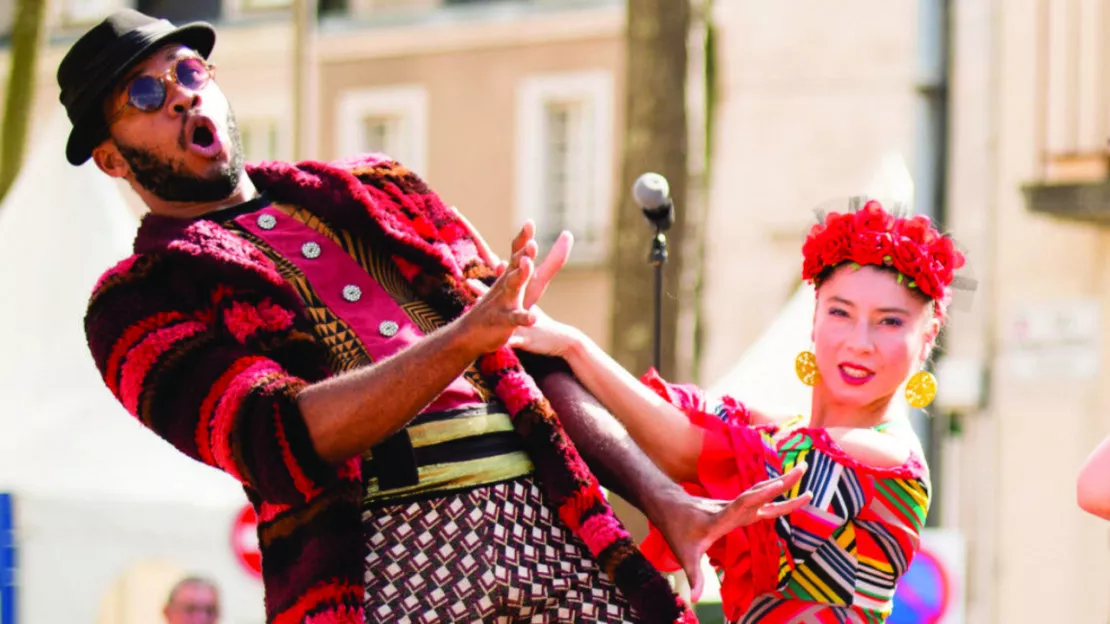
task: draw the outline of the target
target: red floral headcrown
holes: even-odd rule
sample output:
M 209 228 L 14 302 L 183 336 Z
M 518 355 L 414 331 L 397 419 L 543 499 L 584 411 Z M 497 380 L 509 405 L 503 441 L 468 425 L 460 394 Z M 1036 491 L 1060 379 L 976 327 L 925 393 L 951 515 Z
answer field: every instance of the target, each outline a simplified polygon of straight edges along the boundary
M 905 284 L 912 289 L 917 289 L 935 301 L 945 305 L 950 298 L 954 272 L 964 265 L 964 255 L 956 249 L 951 238 L 941 235 L 926 216 L 918 215 L 908 218 L 897 218 L 885 211 L 879 202 L 871 200 L 855 213 L 829 213 L 823 222 L 812 227 L 802 248 L 804 259 L 802 278 L 813 283 L 824 276 L 826 270 L 845 262 L 891 267 L 900 273 L 899 281 L 910 280 Z

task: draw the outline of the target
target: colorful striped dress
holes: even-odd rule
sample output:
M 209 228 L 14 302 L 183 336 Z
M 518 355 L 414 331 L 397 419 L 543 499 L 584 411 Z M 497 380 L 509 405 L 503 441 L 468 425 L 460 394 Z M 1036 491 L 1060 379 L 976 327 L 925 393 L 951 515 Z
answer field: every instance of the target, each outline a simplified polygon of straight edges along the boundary
M 902 466 L 883 468 L 866 465 L 850 457 L 823 429 L 801 426 L 800 418 L 785 426 L 751 426 L 744 406 L 728 398 L 712 412 L 697 388 L 667 384 L 651 373 L 644 382 L 686 413 L 704 432 L 704 447 L 698 463 L 697 482 L 684 484 L 691 493 L 721 499 L 733 499 L 754 483 L 778 476 L 804 461 L 809 468 L 789 496 L 812 492 L 811 504 L 785 517 L 764 521 L 736 530 L 714 544 L 708 554 L 721 579 L 721 593 L 726 620 L 742 624 L 804 622 L 808 624 L 883 623 L 891 613 L 896 585 L 917 551 L 929 504 L 929 475 L 924 459 L 915 451 Z M 646 556 L 663 571 L 675 571 L 679 566 L 654 528 L 643 546 Z

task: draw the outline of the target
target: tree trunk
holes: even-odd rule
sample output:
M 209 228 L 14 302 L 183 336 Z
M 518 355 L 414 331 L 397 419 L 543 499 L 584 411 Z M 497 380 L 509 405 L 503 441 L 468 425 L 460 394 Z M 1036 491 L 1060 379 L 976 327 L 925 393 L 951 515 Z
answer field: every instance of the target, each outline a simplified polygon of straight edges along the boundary
M 651 366 L 654 328 L 653 268 L 648 261 L 653 231 L 632 198 L 632 187 L 637 177 L 646 172 L 654 172 L 667 177 L 676 211 L 675 225 L 667 232 L 669 257 L 664 269 L 660 368 L 664 375 L 674 375 L 679 305 L 691 303 L 679 299 L 685 247 L 688 150 L 686 105 L 687 41 L 691 15 L 689 0 L 627 0 L 626 43 L 626 123 L 616 209 L 612 262 L 615 283 L 610 347 L 613 357 L 634 374 L 641 374 Z
M 11 63 L 2 123 L 0 127 L 0 201 L 4 197 L 18 175 L 23 163 L 34 98 L 37 58 L 42 38 L 46 4 L 47 0 L 17 0 L 11 36 Z

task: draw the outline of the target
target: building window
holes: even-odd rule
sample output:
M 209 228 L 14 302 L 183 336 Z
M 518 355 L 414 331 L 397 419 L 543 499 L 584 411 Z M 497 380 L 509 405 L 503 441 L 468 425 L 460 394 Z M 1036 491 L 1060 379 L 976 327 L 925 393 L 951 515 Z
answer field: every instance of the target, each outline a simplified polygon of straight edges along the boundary
M 402 146 L 404 133 L 405 120 L 403 115 L 367 115 L 360 120 L 360 127 L 362 134 L 362 151 L 379 152 L 390 154 L 398 153 L 405 150 Z
M 427 96 L 423 87 L 415 86 L 361 89 L 345 92 L 339 97 L 337 108 L 336 141 L 337 157 L 345 157 L 365 153 L 382 152 L 427 179 L 429 175 L 426 162 L 427 138 Z
M 562 230 L 568 230 L 575 236 L 574 262 L 597 263 L 605 260 L 608 246 L 614 154 L 613 137 L 613 91 L 611 74 L 602 71 L 531 77 L 522 84 L 518 93 L 516 204 L 519 219 L 532 219 L 537 225 L 537 238 L 542 246 L 550 245 Z
M 280 159 L 284 154 L 284 144 L 277 120 L 272 118 L 255 118 L 238 120 L 240 136 L 246 160 L 250 162 L 257 162 Z

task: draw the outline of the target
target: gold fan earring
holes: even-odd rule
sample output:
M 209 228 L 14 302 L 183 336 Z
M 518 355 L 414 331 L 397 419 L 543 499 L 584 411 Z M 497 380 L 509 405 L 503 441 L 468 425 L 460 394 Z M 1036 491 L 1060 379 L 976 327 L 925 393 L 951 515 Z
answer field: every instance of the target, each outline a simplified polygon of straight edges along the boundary
M 798 377 L 802 383 L 810 387 L 815 386 L 820 379 L 820 374 L 817 366 L 815 353 L 811 351 L 803 351 L 798 354 L 795 360 L 795 370 Z
M 935 398 L 937 393 L 937 381 L 934 375 L 927 371 L 923 370 L 916 373 L 907 381 L 904 393 L 906 401 L 911 407 L 918 409 L 924 408 L 931 404 Z

